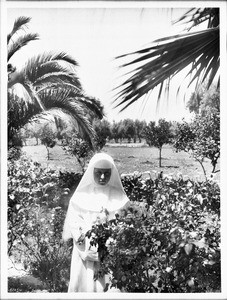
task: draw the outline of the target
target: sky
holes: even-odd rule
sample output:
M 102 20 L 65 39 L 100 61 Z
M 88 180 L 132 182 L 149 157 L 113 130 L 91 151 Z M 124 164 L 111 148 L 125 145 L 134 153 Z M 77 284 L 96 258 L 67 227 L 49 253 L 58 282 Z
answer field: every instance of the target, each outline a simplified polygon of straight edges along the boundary
M 190 6 L 182 8 L 170 8 L 131 6 L 112 7 L 107 5 L 106 7 L 67 7 L 67 5 L 60 7 L 48 7 L 43 5 L 26 8 L 26 3 L 13 8 L 8 8 L 7 13 L 7 28 L 9 33 L 12 28 L 14 20 L 20 16 L 28 16 L 32 18 L 28 26 L 27 31 L 39 34 L 41 40 L 32 42 L 23 48 L 15 55 L 11 61 L 18 68 L 24 65 L 27 59 L 40 53 L 52 51 L 57 52 L 63 51 L 69 54 L 78 62 L 79 66 L 77 72 L 86 94 L 100 100 L 104 106 L 105 112 L 109 121 L 118 121 L 126 118 L 139 119 L 148 121 L 156 121 L 160 118 L 179 121 L 183 118 L 189 119 L 190 115 L 183 98 L 183 94 L 176 98 L 176 92 L 178 85 L 184 78 L 182 74 L 173 81 L 173 90 L 170 91 L 170 97 L 168 101 L 165 98 L 161 99 L 159 106 L 157 108 L 157 91 L 155 90 L 147 100 L 146 103 L 140 100 L 127 109 L 123 112 L 119 112 L 119 109 L 114 107 L 113 101 L 116 95 L 116 87 L 123 82 L 123 75 L 124 69 L 119 68 L 123 61 L 115 59 L 116 56 L 120 55 L 140 49 L 148 45 L 154 40 L 166 36 L 182 32 L 186 25 L 172 25 L 172 22 L 181 16 Z M 187 89 L 186 101 L 191 96 L 192 89 Z

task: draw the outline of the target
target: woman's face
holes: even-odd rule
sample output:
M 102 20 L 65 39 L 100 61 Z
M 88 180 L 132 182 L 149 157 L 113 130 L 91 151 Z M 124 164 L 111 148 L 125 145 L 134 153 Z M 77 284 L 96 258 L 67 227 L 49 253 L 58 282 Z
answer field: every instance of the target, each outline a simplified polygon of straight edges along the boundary
M 111 175 L 111 169 L 109 168 L 94 168 L 94 179 L 97 184 L 101 185 L 105 185 L 109 182 Z

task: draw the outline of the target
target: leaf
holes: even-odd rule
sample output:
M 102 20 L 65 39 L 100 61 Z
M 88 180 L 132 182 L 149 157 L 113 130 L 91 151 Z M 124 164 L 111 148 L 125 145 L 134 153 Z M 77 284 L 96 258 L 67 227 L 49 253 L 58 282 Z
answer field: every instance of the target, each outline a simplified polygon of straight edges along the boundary
M 134 74 L 125 80 L 118 88 L 120 90 L 116 96 L 115 103 L 118 102 L 115 107 L 122 106 L 121 111 L 150 92 L 156 87 L 160 86 L 159 98 L 161 95 L 163 84 L 168 85 L 170 79 L 185 68 L 191 66 L 190 70 L 187 76 L 192 74 L 193 78 L 190 84 L 197 79 L 203 82 L 205 74 L 207 74 L 209 79 L 208 84 L 210 85 L 218 71 L 219 65 L 219 28 L 217 27 L 201 31 L 184 34 L 176 38 L 176 36 L 170 37 L 165 39 L 160 43 L 144 50 L 143 52 L 139 51 L 134 52 L 133 55 L 137 55 L 140 57 L 127 63 L 122 67 L 135 66 L 135 64 L 140 63 L 140 66 L 130 72 Z

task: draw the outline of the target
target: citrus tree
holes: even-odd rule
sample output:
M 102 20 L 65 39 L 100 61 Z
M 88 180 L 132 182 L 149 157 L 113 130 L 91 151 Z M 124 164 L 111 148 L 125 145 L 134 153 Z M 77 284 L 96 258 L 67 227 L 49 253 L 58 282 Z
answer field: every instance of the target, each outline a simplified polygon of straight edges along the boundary
M 157 125 L 156 126 L 155 122 L 151 122 L 145 127 L 143 131 L 143 135 L 146 140 L 147 144 L 151 147 L 153 146 L 159 149 L 159 167 L 161 167 L 161 158 L 162 148 L 164 144 L 167 144 L 171 142 L 172 137 L 172 133 L 170 129 L 170 123 L 163 119 L 160 119 Z
M 177 129 L 175 138 L 174 145 L 177 151 L 184 151 L 190 153 L 195 160 L 199 162 L 203 170 L 205 177 L 207 176 L 205 169 L 203 165 L 204 158 L 209 159 L 212 165 L 212 173 L 218 172 L 220 170 L 216 170 L 217 164 L 220 157 L 220 114 L 210 112 L 205 115 L 197 115 L 193 121 L 189 123 L 185 121 L 179 124 Z

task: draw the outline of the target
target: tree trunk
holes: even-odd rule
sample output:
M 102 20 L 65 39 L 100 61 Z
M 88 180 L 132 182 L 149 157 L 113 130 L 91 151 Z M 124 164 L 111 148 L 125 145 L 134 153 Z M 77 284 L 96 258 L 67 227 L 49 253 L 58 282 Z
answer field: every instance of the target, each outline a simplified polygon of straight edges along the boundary
M 161 167 L 161 154 L 162 148 L 159 148 L 159 167 Z
M 46 147 L 47 151 L 47 160 L 51 159 L 50 158 L 50 152 L 48 148 L 49 147 Z
M 198 160 L 200 159 L 195 158 L 199 163 L 201 165 L 205 178 L 206 182 L 207 180 L 207 176 L 206 171 L 204 167 L 202 161 L 204 160 Z

